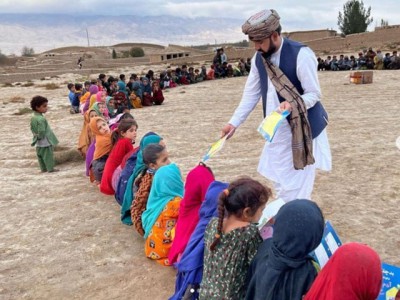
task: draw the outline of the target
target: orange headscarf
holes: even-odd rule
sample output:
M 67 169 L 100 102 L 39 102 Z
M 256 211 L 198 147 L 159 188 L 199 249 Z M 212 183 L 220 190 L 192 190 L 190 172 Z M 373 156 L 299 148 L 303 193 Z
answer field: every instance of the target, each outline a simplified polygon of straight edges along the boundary
M 93 135 L 90 130 L 89 125 L 90 121 L 90 117 L 89 116 L 91 111 L 95 111 L 93 110 L 88 110 L 84 115 L 84 120 L 81 132 L 79 137 L 78 144 L 78 149 L 85 158 L 87 150 L 92 141 L 93 137 Z
M 103 134 L 100 133 L 98 128 L 97 126 L 97 122 L 101 120 L 105 122 L 104 118 L 99 117 L 95 117 L 90 120 L 89 126 L 91 130 L 91 131 L 95 136 L 96 142 L 95 146 L 95 150 L 93 160 L 94 160 L 98 159 L 107 154 L 111 151 L 112 147 L 111 137 L 111 133 Z

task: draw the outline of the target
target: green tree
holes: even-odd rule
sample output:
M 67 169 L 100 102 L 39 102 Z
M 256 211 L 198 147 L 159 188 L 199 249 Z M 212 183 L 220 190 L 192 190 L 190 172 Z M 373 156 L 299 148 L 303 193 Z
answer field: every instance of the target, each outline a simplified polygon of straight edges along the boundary
M 132 47 L 129 52 L 131 57 L 141 57 L 145 56 L 144 50 L 142 48 L 138 47 Z
M 117 54 L 114 48 L 112 51 L 112 58 L 115 59 L 117 58 Z
M 389 26 L 389 24 L 388 20 L 381 19 L 381 27 L 385 27 Z
M 34 49 L 32 48 L 30 48 L 26 46 L 24 46 L 21 52 L 22 56 L 33 56 L 34 54 Z
M 365 32 L 369 24 L 373 21 L 372 16 L 370 19 L 371 7 L 365 9 L 363 1 L 355 0 L 349 0 L 344 4 L 343 9 L 343 13 L 339 11 L 338 20 L 338 26 L 342 33 L 346 35 L 349 34 Z

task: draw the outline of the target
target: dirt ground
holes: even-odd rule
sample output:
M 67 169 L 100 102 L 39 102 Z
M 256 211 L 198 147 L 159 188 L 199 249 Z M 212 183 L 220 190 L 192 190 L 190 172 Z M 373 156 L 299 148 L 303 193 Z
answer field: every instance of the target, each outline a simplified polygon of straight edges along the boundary
M 0 114 L 3 126 L 0 135 L 0 170 L 1 174 L 0 225 L 2 232 L 0 239 L 0 299 L 115 299 L 125 297 L 132 299 L 167 299 L 174 291 L 175 270 L 171 267 L 163 267 L 145 258 L 143 240 L 129 227 L 119 221 L 119 206 L 113 197 L 103 195 L 85 178 L 83 161 L 68 162 L 59 166 L 61 172 L 50 174 L 41 174 L 38 167 L 29 126 L 30 114 L 13 115 L 19 108 L 28 107 L 31 96 L 39 94 L 49 97 L 50 109 L 46 116 L 63 147 L 74 148 L 82 125 L 82 115 L 69 115 L 66 81 L 82 79 L 79 75 L 68 74 L 53 80 L 62 87 L 55 90 L 46 90 L 42 85 L 48 81 L 35 81 L 32 87 L 0 87 L 2 98 Z M 368 244 L 376 249 L 384 262 L 400 265 L 400 226 L 397 209 L 400 197 L 400 151 L 394 143 L 400 134 L 398 87 L 399 71 L 374 71 L 374 84 L 364 85 L 349 85 L 348 72 L 323 72 L 319 74 L 323 93 L 322 101 L 330 115 L 330 124 L 328 130 L 333 158 L 333 172 L 317 174 L 313 198 L 322 208 L 326 218 L 331 221 L 344 242 L 356 241 Z M 165 91 L 165 105 L 131 111 L 139 123 L 138 140 L 148 131 L 155 131 L 165 138 L 172 158 L 180 167 L 184 176 L 196 165 L 211 143 L 218 138 L 222 127 L 229 119 L 239 101 L 246 78 L 233 78 L 206 82 Z M 257 174 L 256 169 L 264 141 L 256 130 L 262 118 L 260 104 L 221 152 L 209 162 L 218 180 L 230 181 L 240 175 L 249 175 L 271 186 L 267 180 Z

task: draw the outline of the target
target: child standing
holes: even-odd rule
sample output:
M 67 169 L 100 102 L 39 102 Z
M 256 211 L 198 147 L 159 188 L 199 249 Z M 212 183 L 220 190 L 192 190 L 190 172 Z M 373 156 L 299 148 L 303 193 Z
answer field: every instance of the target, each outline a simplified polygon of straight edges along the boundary
M 115 185 L 113 186 L 112 182 L 117 180 L 113 180 L 114 174 L 116 170 L 121 163 L 123 158 L 124 158 L 125 154 L 133 150 L 133 143 L 135 142 L 136 136 L 137 126 L 138 128 L 137 122 L 133 119 L 123 119 L 119 124 L 117 129 L 112 133 L 111 138 L 112 143 L 113 147 L 107 160 L 104 169 L 103 175 L 101 180 L 100 189 L 101 192 L 108 195 L 114 195 L 115 191 Z
M 48 99 L 44 97 L 40 96 L 34 96 L 31 101 L 30 104 L 33 111 L 33 115 L 31 119 L 31 130 L 33 134 L 33 140 L 31 146 L 36 146 L 36 152 L 40 167 L 41 172 L 54 172 L 58 171 L 54 166 L 53 146 L 58 145 L 58 140 L 49 125 L 43 114 L 47 112 L 48 108 Z
M 272 194 L 270 189 L 265 187 L 259 182 L 247 177 L 243 177 L 231 183 L 228 188 L 220 195 L 218 207 L 219 217 L 212 219 L 207 227 L 205 234 L 204 268 L 202 281 L 200 291 L 200 299 L 243 299 L 246 293 L 245 284 L 246 277 L 250 263 L 262 241 L 258 228 L 254 223 L 259 221 L 266 203 Z M 226 211 L 228 217 L 224 217 Z

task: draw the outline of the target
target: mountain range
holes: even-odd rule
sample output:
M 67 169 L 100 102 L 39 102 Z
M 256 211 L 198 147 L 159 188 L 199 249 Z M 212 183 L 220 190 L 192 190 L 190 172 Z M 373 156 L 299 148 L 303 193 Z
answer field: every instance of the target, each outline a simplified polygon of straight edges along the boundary
M 111 16 L 104 16 L 98 15 L 94 16 L 55 14 L 0 14 L 0 51 L 4 54 L 13 54 L 20 55 L 22 48 L 26 46 L 33 49 L 37 53 L 60 47 L 71 46 L 87 46 L 89 41 L 89 46 L 107 46 L 127 42 L 140 42 L 164 45 L 172 44 L 185 45 L 195 45 L 231 42 L 237 42 L 246 39 L 245 35 L 240 31 L 243 20 L 223 17 L 216 17 L 212 18 L 206 17 L 193 18 L 165 16 L 135 16 L 131 15 Z

